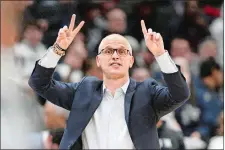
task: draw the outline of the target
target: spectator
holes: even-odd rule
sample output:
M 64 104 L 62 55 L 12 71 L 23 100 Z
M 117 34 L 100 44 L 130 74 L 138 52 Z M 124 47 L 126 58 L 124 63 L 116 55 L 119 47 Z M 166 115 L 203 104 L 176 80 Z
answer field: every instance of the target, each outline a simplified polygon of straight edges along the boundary
M 17 67 L 13 61 L 13 48 L 5 48 L 1 47 L 1 70 L 2 68 L 1 77 L 1 149 L 31 149 L 30 144 L 25 137 L 27 135 L 31 132 L 34 132 L 42 129 L 42 123 L 38 112 L 39 108 L 37 108 L 37 104 L 29 99 L 27 99 L 26 94 L 22 88 L 15 81 L 20 75 L 19 71 L 18 71 Z
M 34 94 L 30 87 L 27 85 L 29 75 L 32 73 L 32 68 L 34 67 L 33 63 L 35 63 L 41 56 L 42 58 L 47 51 L 47 50 L 45 46 L 42 42 L 43 35 L 45 30 L 40 23 L 39 20 L 29 20 L 25 26 L 23 32 L 21 39 L 21 41 L 14 45 L 14 54 L 16 66 L 17 66 L 20 72 L 21 76 L 21 78 L 17 80 L 17 84 L 27 91 L 31 95 L 30 99 L 34 99 Z M 45 101 L 43 98 L 36 94 L 38 102 L 42 105 Z
M 209 37 L 205 39 L 199 44 L 198 51 L 199 55 L 201 60 L 205 60 L 210 57 L 213 57 L 215 59 L 217 55 L 217 48 L 216 41 L 213 39 Z
M 210 137 L 214 135 L 217 123 L 217 119 L 223 108 L 223 103 L 219 96 L 218 89 L 222 86 L 223 82 L 223 75 L 222 71 L 220 67 L 215 61 L 213 58 L 208 58 L 210 59 L 204 60 L 200 66 L 200 79 L 195 81 L 196 100 L 197 104 L 201 111 L 200 122 L 199 120 L 199 125 L 192 134 L 192 136 L 204 139 L 206 141 L 208 141 Z
M 216 59 L 217 53 L 217 47 L 216 42 L 213 38 L 209 37 L 207 37 L 201 41 L 198 46 L 198 55 L 197 59 L 192 59 L 191 65 L 190 69 L 191 67 L 191 72 L 194 77 L 194 78 L 198 76 L 199 76 L 199 67 L 201 62 L 209 58 L 210 57 L 214 57 L 212 58 Z
M 223 57 L 224 51 L 223 46 L 224 42 L 223 35 L 224 31 L 223 22 L 223 4 L 221 7 L 220 13 L 220 17 L 217 18 L 210 24 L 209 29 L 212 36 L 216 41 L 217 46 L 217 50 L 218 52 L 216 58 L 217 59 L 219 64 L 223 67 Z
M 182 37 L 176 37 L 172 40 L 171 45 L 170 52 L 172 57 L 182 57 L 186 59 L 190 62 L 191 62 L 191 58 L 192 58 L 191 56 L 192 52 L 191 54 L 191 49 L 189 41 Z
M 69 15 L 73 13 L 74 9 L 74 3 L 71 2 L 69 5 L 65 3 L 61 3 L 60 1 L 51 1 L 39 0 L 35 0 L 33 4 L 26 8 L 25 12 L 24 13 L 24 22 L 31 20 L 37 20 L 41 19 L 41 20 L 45 20 L 45 22 L 48 22 L 48 31 L 47 29 L 45 35 L 43 38 L 43 43 L 48 47 L 53 45 L 54 44 L 54 40 L 57 36 L 58 30 L 60 28 L 65 24 L 65 20 L 68 20 L 67 15 Z M 42 23 L 40 24 L 44 24 L 42 22 L 40 21 Z
M 14 51 L 16 63 L 16 65 L 20 68 L 22 76 L 23 76 L 27 83 L 27 80 L 32 71 L 32 68 L 35 66 L 32 64 L 45 54 L 47 49 L 41 41 L 43 37 L 43 31 L 42 29 L 36 21 L 37 20 L 32 20 L 25 25 L 25 26 L 22 38 L 22 40 L 14 46 Z
M 198 124 L 200 115 L 200 111 L 198 107 L 196 106 L 196 102 L 195 93 L 193 85 L 193 81 L 192 79 L 188 61 L 185 58 L 181 57 L 176 57 L 172 59 L 175 60 L 173 61 L 181 67 L 181 71 L 185 77 L 191 92 L 191 96 L 189 100 L 182 106 L 175 111 L 175 115 L 176 119 L 180 125 L 182 130 L 184 134 L 184 136 L 190 136 L 194 129 Z

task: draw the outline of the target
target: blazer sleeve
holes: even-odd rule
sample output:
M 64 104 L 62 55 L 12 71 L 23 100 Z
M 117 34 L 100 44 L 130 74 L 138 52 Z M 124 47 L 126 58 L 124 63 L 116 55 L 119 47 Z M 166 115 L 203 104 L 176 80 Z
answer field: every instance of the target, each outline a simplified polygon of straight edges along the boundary
M 55 104 L 68 110 L 70 110 L 72 106 L 73 98 L 77 89 L 79 85 L 83 80 L 84 78 L 78 83 L 66 83 L 54 80 L 53 77 L 53 75 L 55 68 L 46 68 L 39 65 L 37 60 L 35 67 L 29 79 L 28 83 L 31 88 L 37 93 L 44 98 Z
M 179 70 L 178 72 L 167 74 L 163 73 L 163 76 L 165 81 L 167 85 L 167 87 L 166 87 L 159 85 L 158 84 L 156 81 L 151 82 L 149 85 L 152 92 L 152 97 L 153 97 L 152 101 L 152 105 L 154 110 L 156 114 L 157 119 L 173 111 L 180 106 L 187 100 L 188 100 L 190 96 L 190 92 L 188 86 L 184 77 Z

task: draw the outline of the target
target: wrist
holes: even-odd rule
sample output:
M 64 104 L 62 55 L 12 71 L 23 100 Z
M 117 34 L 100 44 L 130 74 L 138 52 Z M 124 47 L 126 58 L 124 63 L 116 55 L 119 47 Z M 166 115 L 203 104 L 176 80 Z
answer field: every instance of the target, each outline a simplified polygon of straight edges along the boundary
M 167 50 L 162 50 L 162 51 L 152 54 L 156 57 L 163 55 L 166 51 Z
M 56 41 L 53 46 L 54 47 L 55 47 L 61 51 L 65 51 L 67 50 L 61 47 L 63 46 L 60 46 Z
M 53 52 L 58 55 L 60 56 L 64 56 L 65 54 L 65 50 L 60 47 L 56 42 L 53 46 Z

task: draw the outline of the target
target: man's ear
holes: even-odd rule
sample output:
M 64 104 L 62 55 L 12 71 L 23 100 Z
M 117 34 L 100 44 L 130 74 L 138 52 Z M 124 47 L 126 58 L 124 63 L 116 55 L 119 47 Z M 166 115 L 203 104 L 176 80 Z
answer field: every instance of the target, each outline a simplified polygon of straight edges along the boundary
M 97 67 L 100 67 L 100 63 L 99 56 L 96 56 L 96 61 Z
M 130 66 L 129 66 L 131 69 L 134 63 L 134 57 L 132 55 L 130 61 Z

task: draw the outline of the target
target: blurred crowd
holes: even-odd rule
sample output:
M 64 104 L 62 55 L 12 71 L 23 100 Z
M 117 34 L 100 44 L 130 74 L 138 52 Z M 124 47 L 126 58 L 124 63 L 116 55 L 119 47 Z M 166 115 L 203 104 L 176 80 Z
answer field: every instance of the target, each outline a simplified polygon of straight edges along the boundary
M 179 65 L 182 72 L 185 77 L 191 91 L 191 98 L 184 105 L 175 111 L 163 117 L 157 124 L 160 141 L 160 145 L 162 149 L 223 149 L 223 102 L 223 86 L 223 56 L 224 52 L 223 45 L 223 0 L 217 0 L 212 1 L 208 0 L 203 1 L 197 0 L 180 1 L 176 0 L 163 0 L 131 1 L 125 0 L 99 1 L 95 0 L 91 1 L 60 0 L 54 1 L 36 0 L 26 7 L 23 13 L 22 26 L 18 42 L 13 46 L 11 55 L 13 56 L 12 62 L 17 71 L 12 73 L 19 75 L 9 81 L 17 84 L 20 90 L 19 93 L 22 93 L 24 103 L 30 108 L 28 117 L 30 121 L 24 121 L 25 127 L 33 126 L 31 134 L 26 135 L 29 140 L 30 147 L 36 149 L 43 148 L 47 149 L 52 148 L 58 148 L 69 113 L 68 111 L 49 102 L 33 92 L 27 82 L 31 74 L 36 61 L 45 55 L 49 47 L 53 45 L 58 34 L 59 29 L 69 24 L 71 15 L 75 13 L 77 23 L 84 19 L 85 24 L 81 31 L 76 37 L 68 49 L 65 56 L 62 57 L 55 71 L 53 78 L 60 81 L 67 82 L 78 82 L 85 76 L 95 76 L 102 80 L 102 72 L 96 65 L 95 60 L 98 50 L 98 46 L 102 38 L 111 33 L 118 33 L 125 36 L 132 46 L 135 63 L 134 67 L 130 71 L 130 76 L 138 81 L 142 81 L 150 77 L 156 79 L 160 84 L 165 85 L 161 73 L 160 69 L 153 56 L 146 47 L 141 30 L 140 21 L 142 18 L 148 27 L 161 34 L 164 40 L 165 49 L 169 52 L 175 63 Z M 4 100 L 10 99 L 7 95 Z M 5 89 L 6 94 L 10 89 Z M 17 99 L 12 95 L 12 99 Z M 8 87 L 11 88 L 6 80 Z M 6 104 L 1 107 L 7 107 Z

